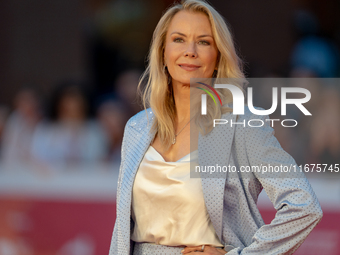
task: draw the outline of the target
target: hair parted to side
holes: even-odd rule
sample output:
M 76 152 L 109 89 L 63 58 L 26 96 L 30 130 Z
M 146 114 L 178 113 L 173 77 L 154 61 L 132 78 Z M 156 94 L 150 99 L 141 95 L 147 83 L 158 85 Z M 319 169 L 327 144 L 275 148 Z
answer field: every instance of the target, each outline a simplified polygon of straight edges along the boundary
M 244 79 L 244 74 L 242 68 L 242 62 L 236 52 L 231 33 L 228 28 L 226 23 L 223 18 L 213 7 L 203 0 L 184 0 L 180 3 L 174 4 L 163 14 L 154 31 L 148 59 L 148 65 L 139 82 L 138 89 L 143 101 L 144 108 L 151 107 L 155 116 L 155 120 L 153 124 L 152 129 L 157 131 L 162 143 L 167 150 L 170 147 L 175 136 L 175 129 L 174 125 L 176 116 L 176 110 L 171 83 L 168 85 L 168 73 L 165 69 L 164 57 L 165 41 L 168 28 L 173 17 L 179 12 L 184 10 L 187 11 L 204 13 L 209 19 L 212 29 L 213 36 L 218 50 L 217 66 L 218 70 L 216 76 L 217 79 L 221 78 Z M 224 105 L 233 101 L 231 94 L 228 90 L 216 89 L 221 98 L 223 105 L 218 108 L 208 106 L 208 109 L 214 109 L 207 112 L 209 119 L 216 119 L 220 118 L 221 114 L 232 111 L 232 109 Z M 195 119 L 201 133 L 205 134 L 211 131 L 212 127 L 205 127 Z M 243 87 L 235 83 L 243 92 Z M 142 90 L 142 84 L 146 87 Z

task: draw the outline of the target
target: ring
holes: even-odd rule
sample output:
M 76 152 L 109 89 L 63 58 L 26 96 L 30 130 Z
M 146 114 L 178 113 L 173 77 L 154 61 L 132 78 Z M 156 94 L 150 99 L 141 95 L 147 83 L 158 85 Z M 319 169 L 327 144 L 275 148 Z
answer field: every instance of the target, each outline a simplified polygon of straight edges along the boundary
M 202 245 L 201 250 L 203 253 L 204 251 L 205 245 Z

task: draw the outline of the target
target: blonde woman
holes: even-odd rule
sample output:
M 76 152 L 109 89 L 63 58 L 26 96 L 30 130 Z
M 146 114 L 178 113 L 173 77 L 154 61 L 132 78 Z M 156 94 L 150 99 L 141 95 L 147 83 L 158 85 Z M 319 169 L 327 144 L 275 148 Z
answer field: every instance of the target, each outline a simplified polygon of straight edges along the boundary
M 124 254 L 142 255 L 165 254 L 253 254 L 292 254 L 301 244 L 322 217 L 322 211 L 310 185 L 302 173 L 296 178 L 264 178 L 258 174 L 252 174 L 251 178 L 244 178 L 241 173 L 238 178 L 229 178 L 225 175 L 218 178 L 190 178 L 190 161 L 196 161 L 201 165 L 213 165 L 217 162 L 224 165 L 233 167 L 261 165 L 296 165 L 294 159 L 283 150 L 273 134 L 273 129 L 267 124 L 260 128 L 253 128 L 240 126 L 207 128 L 190 118 L 190 78 L 225 78 L 240 79 L 244 78 L 240 60 L 236 54 L 231 35 L 226 24 L 217 11 L 204 1 L 187 0 L 168 9 L 160 20 L 155 30 L 149 56 L 149 64 L 141 80 L 147 84 L 143 95 L 145 110 L 132 117 L 125 126 L 122 150 L 122 159 L 119 176 L 117 195 L 117 216 L 109 255 Z M 256 205 L 257 198 L 263 187 L 266 191 L 277 211 L 276 217 L 269 225 L 265 225 Z M 218 90 L 222 106 L 208 111 L 208 118 L 220 118 L 235 122 L 237 117 L 231 113 L 230 96 L 224 91 Z M 254 115 L 245 106 L 245 114 L 238 116 L 238 121 L 251 119 Z M 255 116 L 264 120 L 267 116 Z

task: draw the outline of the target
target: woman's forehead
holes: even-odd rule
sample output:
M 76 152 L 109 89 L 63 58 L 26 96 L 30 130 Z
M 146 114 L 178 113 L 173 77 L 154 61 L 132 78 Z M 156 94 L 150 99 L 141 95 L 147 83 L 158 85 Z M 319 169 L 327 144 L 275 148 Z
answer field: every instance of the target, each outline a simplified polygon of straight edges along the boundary
M 197 34 L 203 34 L 212 35 L 210 22 L 206 14 L 205 14 L 201 12 L 181 11 L 174 15 L 169 25 L 168 32 L 168 34 L 173 34 L 171 33 L 178 32 L 186 35 Z

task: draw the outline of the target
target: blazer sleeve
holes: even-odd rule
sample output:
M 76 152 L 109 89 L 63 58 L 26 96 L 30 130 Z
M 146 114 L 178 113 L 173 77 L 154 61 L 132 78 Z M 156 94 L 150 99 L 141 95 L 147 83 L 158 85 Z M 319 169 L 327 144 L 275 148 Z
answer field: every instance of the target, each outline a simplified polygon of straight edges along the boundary
M 257 230 L 252 239 L 252 243 L 243 249 L 239 247 L 233 249 L 226 254 L 231 255 L 239 255 L 292 254 L 303 242 L 312 230 L 319 222 L 323 215 L 320 205 L 307 179 L 294 160 L 288 153 L 284 151 L 274 135 L 274 129 L 270 126 L 270 122 L 266 121 L 268 115 L 263 116 L 253 115 L 251 119 L 260 119 L 265 123 L 261 128 L 251 127 L 246 127 L 245 141 L 246 145 L 246 152 L 250 166 L 275 166 L 296 167 L 296 173 L 283 172 L 275 173 L 274 178 L 270 178 L 261 173 L 254 173 L 256 177 L 261 183 L 276 210 L 276 215 L 270 224 L 264 225 Z

